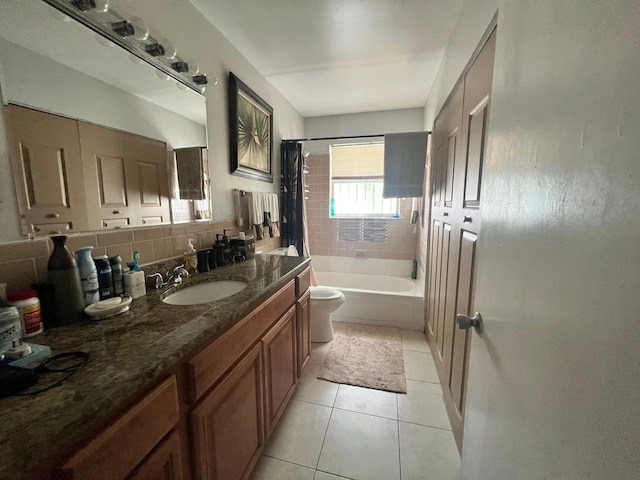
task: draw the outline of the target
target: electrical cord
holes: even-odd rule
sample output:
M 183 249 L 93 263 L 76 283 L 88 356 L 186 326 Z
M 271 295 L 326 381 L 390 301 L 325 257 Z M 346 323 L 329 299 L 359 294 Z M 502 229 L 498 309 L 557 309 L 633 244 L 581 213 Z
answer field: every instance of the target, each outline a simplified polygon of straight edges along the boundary
M 17 382 L 22 388 L 19 387 L 14 390 L 6 390 L 0 387 L 0 396 L 33 396 L 50 390 L 60 385 L 72 376 L 89 361 L 89 352 L 76 351 L 74 352 L 67 352 L 54 355 L 43 361 L 39 366 L 32 370 L 24 369 L 13 367 L 18 372 L 22 372 L 23 380 L 25 375 L 30 376 L 26 380 L 27 384 Z M 65 376 L 54 383 L 44 388 L 29 392 L 21 392 L 23 389 L 33 385 L 37 380 L 39 375 L 48 373 L 66 373 Z M 76 361 L 70 364 L 66 363 L 74 358 Z

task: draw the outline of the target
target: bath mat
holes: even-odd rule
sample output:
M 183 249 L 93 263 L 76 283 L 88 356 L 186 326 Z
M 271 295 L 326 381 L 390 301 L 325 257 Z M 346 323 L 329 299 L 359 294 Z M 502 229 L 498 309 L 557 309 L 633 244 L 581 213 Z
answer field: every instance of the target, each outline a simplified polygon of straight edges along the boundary
M 406 393 L 406 385 L 401 331 L 397 328 L 377 327 L 355 324 L 334 322 L 335 338 L 316 378 L 333 382 L 399 393 Z

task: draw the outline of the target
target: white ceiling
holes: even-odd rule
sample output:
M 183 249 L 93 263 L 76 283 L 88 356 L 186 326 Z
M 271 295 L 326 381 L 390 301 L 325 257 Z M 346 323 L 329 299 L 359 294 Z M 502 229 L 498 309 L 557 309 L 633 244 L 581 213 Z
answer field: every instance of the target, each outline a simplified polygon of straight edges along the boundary
M 460 0 L 189 0 L 282 94 L 305 117 L 418 107 L 424 106 L 460 8 Z

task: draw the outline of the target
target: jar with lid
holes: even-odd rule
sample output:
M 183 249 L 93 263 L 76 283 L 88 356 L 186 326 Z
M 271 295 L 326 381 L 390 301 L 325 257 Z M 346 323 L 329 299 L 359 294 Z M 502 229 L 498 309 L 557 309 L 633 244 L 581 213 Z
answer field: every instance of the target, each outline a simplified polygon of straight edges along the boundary
M 27 291 L 16 292 L 8 295 L 7 297 L 10 304 L 18 309 L 21 319 L 22 334 L 23 338 L 28 338 L 42 333 L 44 329 L 42 319 L 40 303 L 35 290 L 25 290 Z
M 7 351 L 20 346 L 22 343 L 21 336 L 21 316 L 19 310 L 15 307 L 0 307 L 0 354 L 3 354 Z

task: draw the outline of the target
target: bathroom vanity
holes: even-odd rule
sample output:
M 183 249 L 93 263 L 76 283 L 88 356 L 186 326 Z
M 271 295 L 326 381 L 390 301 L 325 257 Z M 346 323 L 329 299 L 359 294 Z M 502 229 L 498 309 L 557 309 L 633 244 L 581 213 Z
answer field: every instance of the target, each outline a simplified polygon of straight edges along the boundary
M 129 312 L 110 319 L 54 329 L 36 339 L 51 346 L 54 352 L 77 350 L 90 352 L 89 363 L 62 385 L 32 398 L 13 397 L 1 400 L 0 443 L 4 452 L 0 478 L 141 479 L 247 479 L 296 388 L 297 380 L 309 357 L 309 260 L 305 258 L 258 255 L 252 260 L 189 278 L 188 283 L 233 279 L 247 283 L 245 290 L 224 299 L 203 304 L 175 306 L 162 303 L 162 292 L 152 292 L 134 301 Z

